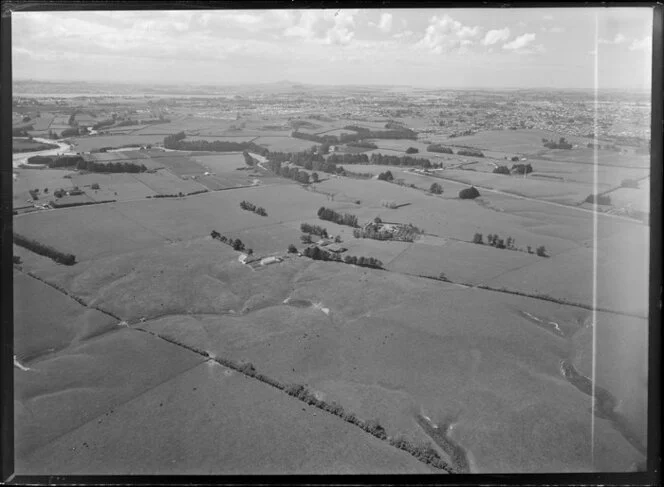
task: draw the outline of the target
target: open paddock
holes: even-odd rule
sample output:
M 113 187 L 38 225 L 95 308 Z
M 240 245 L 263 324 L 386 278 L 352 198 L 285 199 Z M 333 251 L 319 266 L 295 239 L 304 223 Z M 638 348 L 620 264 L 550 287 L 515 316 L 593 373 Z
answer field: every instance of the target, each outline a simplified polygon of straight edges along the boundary
M 70 139 L 74 145 L 73 150 L 76 152 L 87 152 L 105 147 L 117 148 L 131 144 L 146 145 L 150 144 L 163 143 L 163 136 L 151 135 L 101 135 L 97 136 L 73 137 Z
M 650 155 L 627 153 L 619 153 L 612 151 L 608 151 L 598 150 L 597 161 L 599 166 L 630 168 L 649 170 L 650 166 Z M 547 160 L 593 165 L 595 160 L 595 151 L 584 146 L 580 148 L 571 150 L 551 149 L 540 151 L 536 154 L 536 158 Z
M 561 135 L 551 131 L 534 129 L 528 130 L 496 130 L 479 132 L 473 135 L 457 137 L 448 139 L 447 143 L 456 146 L 466 146 L 476 148 L 516 154 L 536 154 L 544 149 L 542 141 L 543 138 L 558 141 Z M 591 140 L 581 137 L 565 136 L 565 139 L 572 144 L 578 144 L 584 147 Z
M 273 152 L 298 152 L 310 149 L 312 146 L 319 145 L 318 143 L 311 141 L 284 136 L 276 137 L 260 136 L 253 142 L 264 147 Z
M 387 265 L 388 269 L 398 272 L 413 275 L 420 275 L 438 278 L 442 272 L 451 281 L 473 284 L 480 284 L 488 282 L 491 278 L 509 271 L 525 266 L 543 258 L 523 252 L 494 248 L 488 245 L 482 245 L 437 238 L 425 238 L 420 241 L 416 241 L 405 251 Z M 526 242 L 517 242 L 517 247 L 527 246 Z M 533 243 L 533 252 L 536 247 Z
M 269 386 L 212 362 L 208 362 L 177 374 L 142 394 L 137 394 L 122 404 L 118 404 L 98 422 L 92 421 L 64 435 L 18 462 L 18 473 L 33 474 L 111 474 L 121 471 L 131 474 L 249 475 L 274 474 L 373 474 L 432 473 L 431 469 L 407 453 L 396 449 L 335 417 L 311 407 Z M 91 446 L 71 449 L 71 444 Z M 148 448 L 153 440 L 160 448 Z M 146 441 L 148 430 L 152 439 Z
M 242 152 L 235 153 L 221 153 L 213 155 L 199 156 L 193 155 L 189 158 L 201 166 L 207 171 L 214 172 L 219 174 L 224 173 L 235 173 L 237 168 L 242 168 L 247 167 Z
M 117 326 L 117 320 L 96 310 L 86 308 L 67 296 L 35 278 L 16 270 L 13 275 L 14 289 L 14 353 L 23 366 L 29 366 L 31 361 L 38 360 L 44 356 L 75 344 L 80 341 L 110 330 Z
M 72 177 L 73 183 L 86 191 L 89 196 L 96 201 L 116 200 L 120 201 L 140 199 L 158 194 L 144 183 L 135 178 L 133 174 L 121 173 L 106 174 L 102 173 L 78 173 Z M 93 190 L 90 186 L 96 183 L 101 187 L 97 190 Z
M 31 152 L 58 148 L 58 144 L 49 144 L 36 141 L 24 138 L 13 137 L 11 145 L 13 153 Z
M 648 213 L 650 212 L 650 178 L 639 181 L 639 188 L 620 188 L 610 192 L 608 195 L 611 199 L 612 206 L 618 208 L 627 208 Z
M 141 173 L 131 174 L 134 178 L 142 183 L 156 193 L 168 195 L 181 193 L 185 194 L 206 189 L 206 188 L 192 179 L 182 179 L 167 171 L 162 170 L 154 173 Z
M 271 266 L 250 275 L 260 281 L 281 273 L 280 292 L 268 306 L 243 307 L 244 312 L 219 316 L 171 316 L 152 321 L 145 325 L 154 332 L 233 360 L 252 362 L 258 370 L 282 382 L 303 384 L 326 401 L 335 401 L 362 418 L 376 418 L 390 435 L 403 434 L 420 439 L 422 432 L 413 417 L 418 413 L 430 416 L 436 424 L 453 423 L 449 437 L 469 453 L 474 471 L 527 472 L 558 469 L 562 465 L 577 472 L 591 468 L 590 399 L 560 376 L 560 360 L 569 356 L 569 343 L 533 323 L 524 313 L 558 322 L 570 335 L 581 328 L 591 314 L 584 310 L 501 293 L 459 287 L 452 284 L 335 263 L 313 262 L 303 269 L 294 261 L 297 272 L 287 273 L 292 264 Z M 595 423 L 595 466 L 605 470 L 623 470 L 644 457 L 605 421 Z M 286 297 L 305 305 L 299 308 L 282 303 Z
M 179 176 L 184 176 L 201 175 L 206 172 L 205 168 L 196 162 L 194 158 L 190 157 L 188 152 L 170 151 L 163 152 L 152 150 L 148 152 L 151 159 L 160 167 L 165 167 L 167 168 Z
M 79 261 L 150 247 L 160 246 L 166 243 L 166 238 L 136 222 L 131 210 L 120 203 L 92 205 L 29 213 L 13 217 L 13 228 L 16 233 L 50 246 L 62 252 L 74 254 Z M 122 210 L 118 211 L 118 206 L 122 206 Z
M 593 185 L 585 183 L 566 182 L 554 179 L 545 179 L 512 175 L 495 174 L 486 172 L 448 169 L 440 173 L 441 177 L 453 180 L 470 185 L 483 186 L 517 195 L 564 204 L 575 205 L 581 202 L 594 191 Z

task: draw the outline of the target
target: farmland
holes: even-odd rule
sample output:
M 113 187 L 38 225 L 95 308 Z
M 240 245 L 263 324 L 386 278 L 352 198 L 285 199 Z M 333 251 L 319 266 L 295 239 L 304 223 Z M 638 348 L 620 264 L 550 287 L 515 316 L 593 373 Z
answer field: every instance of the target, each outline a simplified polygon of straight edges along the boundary
M 623 149 L 588 150 L 589 138 L 539 125 L 513 130 L 491 127 L 490 117 L 482 130 L 440 122 L 442 93 L 376 91 L 370 98 L 358 87 L 264 94 L 265 87 L 216 97 L 145 99 L 120 96 L 44 103 L 41 128 L 84 126 L 114 117 L 127 125 L 100 129 L 108 134 L 72 136 L 69 153 L 100 164 L 129 163 L 146 166 L 139 172 L 90 172 L 85 165 L 38 169 L 14 168 L 13 229 L 18 235 L 76 257 L 72 266 L 14 245 L 16 464 L 22 474 L 137 474 L 470 473 L 627 472 L 644 464 L 648 431 L 646 417 L 649 227 L 626 209 L 649 214 L 649 158 L 607 133 L 599 141 Z M 317 142 L 291 137 L 290 132 L 340 136 L 350 124 L 378 131 L 401 127 L 421 132 L 416 139 L 367 139 L 379 148 L 360 152 L 402 157 L 411 146 L 436 168 L 327 162 Z M 248 166 L 243 153 L 164 150 L 164 137 L 184 132 L 187 141 L 252 142 L 268 150 L 257 165 Z M 417 226 L 413 241 L 376 240 L 369 230 L 379 225 Z M 517 156 L 534 169 L 526 175 L 492 173 L 497 166 L 512 166 Z M 304 223 L 326 229 L 330 241 L 306 243 Z M 605 399 L 597 412 L 583 381 L 593 380 Z M 611 204 L 597 208 L 583 200 L 595 192 L 609 195 Z M 541 140 L 563 137 L 576 148 L 546 149 Z M 460 199 L 459 191 L 473 185 L 481 193 L 476 199 Z M 431 142 L 455 149 L 453 155 L 426 151 Z M 15 128 L 32 106 L 16 104 Z M 307 152 L 284 157 L 284 165 L 275 169 L 275 152 Z M 462 104 L 468 103 L 463 92 L 449 92 L 444 97 Z M 482 149 L 485 158 L 456 154 L 462 149 Z M 341 256 L 335 261 L 312 260 L 323 251 Z M 510 242 L 506 248 L 488 244 L 493 235 Z M 292 174 L 295 170 L 319 177 L 313 183 Z M 375 269 L 349 257 L 380 260 Z M 53 208 L 44 204 L 92 203 L 84 206 Z M 321 206 L 347 216 L 329 219 Z M 340 143 L 337 153 L 357 151 Z M 161 122 L 131 126 L 137 119 Z M 376 179 L 389 170 L 393 181 Z M 52 195 L 59 188 L 73 194 Z

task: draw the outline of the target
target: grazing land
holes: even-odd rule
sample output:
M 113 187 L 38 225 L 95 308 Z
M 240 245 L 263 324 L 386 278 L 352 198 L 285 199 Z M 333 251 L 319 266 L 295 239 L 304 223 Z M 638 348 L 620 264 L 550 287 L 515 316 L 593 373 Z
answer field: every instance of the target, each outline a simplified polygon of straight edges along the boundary
M 76 264 L 66 266 L 14 244 L 16 471 L 25 474 L 245 474 L 626 472 L 642 466 L 647 454 L 647 400 L 649 205 L 649 134 L 612 132 L 608 121 L 596 138 L 587 136 L 593 125 L 561 123 L 557 114 L 562 110 L 594 111 L 594 93 L 477 92 L 348 86 L 339 88 L 277 83 L 248 88 L 221 88 L 215 94 L 130 96 L 14 98 L 14 131 L 46 131 L 62 153 L 127 171 L 126 162 L 146 166 L 139 172 L 89 172 L 86 165 L 33 169 L 14 156 L 13 231 L 27 238 L 75 257 Z M 177 137 L 190 141 L 253 143 L 250 149 L 219 152 L 167 149 Z M 347 126 L 390 132 L 387 139 L 366 136 L 377 150 L 319 138 L 360 134 Z M 640 101 L 615 99 L 601 115 L 605 122 L 618 110 L 642 118 Z M 415 225 L 412 241 L 380 240 L 374 229 L 403 228 Z M 608 205 L 585 202 L 591 193 L 609 197 Z M 480 196 L 462 200 L 459 193 L 474 186 Z M 241 209 L 242 201 L 264 209 L 265 215 Z M 453 154 L 427 151 L 433 143 L 452 149 Z M 349 217 L 330 221 L 321 207 Z M 35 145 L 28 149 L 46 156 L 54 149 Z M 562 105 L 544 110 L 537 97 Z M 593 411 L 592 379 L 600 406 Z M 506 249 L 491 242 L 508 240 Z

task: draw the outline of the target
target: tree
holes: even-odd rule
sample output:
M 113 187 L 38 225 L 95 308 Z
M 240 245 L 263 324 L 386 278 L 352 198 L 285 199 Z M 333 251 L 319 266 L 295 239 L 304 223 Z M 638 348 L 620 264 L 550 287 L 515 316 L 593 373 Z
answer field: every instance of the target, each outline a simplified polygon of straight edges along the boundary
M 481 233 L 475 233 L 473 240 L 473 243 L 478 244 L 483 244 L 483 237 Z
M 288 253 L 297 253 L 297 249 L 294 244 L 290 244 L 288 247 Z
M 334 242 L 337 243 L 341 243 L 342 241 L 341 237 L 338 234 L 336 237 L 335 235 Z
M 536 252 L 537 255 L 541 257 L 545 257 L 547 256 L 545 246 L 542 245 L 542 246 L 537 247 Z
M 310 234 L 302 234 L 300 238 L 303 244 L 310 244 L 312 243 L 312 239 Z
M 418 149 L 413 147 L 409 147 L 405 152 L 407 154 L 411 154 L 418 153 L 419 151 Z
M 480 196 L 480 194 L 478 190 L 473 186 L 469 187 L 471 188 L 466 188 L 461 190 L 458 195 L 460 199 L 474 199 Z
M 214 239 L 216 239 L 220 238 L 220 233 L 215 230 L 214 229 L 211 233 L 211 237 Z M 225 237 L 224 236 L 222 241 L 225 241 Z
M 492 173 L 509 175 L 511 174 L 510 169 L 506 166 L 502 165 L 493 169 Z
M 318 173 L 314 172 L 311 175 L 311 179 L 313 183 L 317 183 L 319 181 L 319 177 Z
M 252 248 L 246 250 L 246 254 L 249 256 L 253 255 L 254 252 Z
M 383 223 L 382 222 L 381 218 L 377 216 L 377 217 L 374 218 L 374 223 L 379 224 Z
M 443 193 L 443 189 L 441 185 L 438 183 L 433 183 L 430 188 L 430 192 L 433 194 L 441 194 Z
M 91 189 L 95 190 L 99 190 L 100 188 L 99 184 L 98 183 L 94 183 L 91 185 Z

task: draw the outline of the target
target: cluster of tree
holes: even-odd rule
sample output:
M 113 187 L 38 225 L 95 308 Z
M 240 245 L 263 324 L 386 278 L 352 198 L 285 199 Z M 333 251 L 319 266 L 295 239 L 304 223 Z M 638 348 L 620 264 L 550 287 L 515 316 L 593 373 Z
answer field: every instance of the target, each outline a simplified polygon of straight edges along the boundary
M 328 238 L 328 233 L 326 229 L 320 226 L 307 224 L 308 223 L 301 223 L 301 230 L 303 233 L 317 235 L 323 238 Z
M 215 141 L 199 140 L 188 141 L 184 140 L 185 136 L 183 131 L 179 133 L 171 135 L 164 138 L 164 147 L 168 149 L 188 151 L 226 152 L 232 152 L 249 150 L 262 155 L 268 151 L 265 148 L 257 145 L 252 142 Z
M 331 221 L 340 225 L 345 225 L 350 226 L 356 228 L 358 227 L 358 220 L 357 216 L 347 213 L 341 214 L 331 209 L 320 207 L 317 213 L 318 217 L 323 220 Z
M 551 149 L 560 149 L 571 150 L 573 147 L 573 145 L 567 141 L 564 137 L 560 137 L 558 141 L 551 139 L 542 138 L 542 142 L 544 147 Z
M 252 203 L 243 200 L 240 204 L 240 207 L 245 210 L 254 212 L 255 213 L 261 216 L 267 216 L 267 214 L 266 210 L 262 207 L 258 207 Z
M 350 147 L 354 147 L 370 149 L 377 149 L 378 147 L 376 144 L 368 141 L 352 141 L 345 144 Z
M 410 147 L 406 149 L 405 153 L 407 154 L 411 154 L 418 153 L 419 151 L 419 149 L 412 147 Z
M 303 255 L 314 260 L 330 261 L 335 262 L 342 262 L 346 264 L 357 265 L 357 266 L 381 269 L 383 268 L 383 263 L 378 259 L 371 257 L 346 256 L 342 259 L 341 255 L 326 251 L 316 246 L 308 247 L 303 251 Z
M 494 168 L 492 172 L 498 174 L 510 175 L 511 173 L 510 169 L 507 166 L 503 165 L 502 165 L 495 168 Z
M 231 236 L 227 237 L 222 235 L 214 229 L 211 233 L 211 237 L 220 241 L 221 242 L 231 246 L 234 250 L 244 252 L 248 255 L 253 255 L 253 249 L 246 249 L 245 244 L 239 239 L 233 239 Z
M 585 200 L 585 202 L 594 204 L 603 205 L 611 205 L 611 200 L 609 195 L 607 194 L 590 194 Z
M 36 201 L 40 198 L 38 198 L 38 194 L 39 190 L 37 189 L 32 189 L 28 191 L 30 192 L 29 193 L 32 199 L 32 200 Z
M 482 151 L 474 149 L 460 149 L 457 151 L 457 155 L 475 157 L 485 157 Z
M 280 175 L 298 182 L 302 184 L 309 184 L 311 180 L 310 174 L 305 171 L 301 171 L 294 167 L 282 166 L 276 174 Z
M 379 180 L 387 181 L 390 182 L 394 180 L 394 177 L 390 170 L 380 173 L 377 178 Z
M 512 158 L 511 156 L 511 161 L 514 162 L 518 162 L 520 160 L 519 156 L 513 156 Z
M 517 248 L 515 245 L 515 240 L 510 236 L 505 240 L 501 238 L 496 234 L 487 234 L 487 244 L 498 249 L 506 249 L 516 251 L 523 251 L 523 249 Z M 546 249 L 543 245 L 536 248 L 537 249 L 533 252 L 531 245 L 527 247 L 527 252 L 531 254 L 535 253 L 541 257 L 547 257 Z M 482 233 L 475 233 L 472 243 L 483 245 L 484 243 Z
M 420 229 L 411 224 L 405 225 L 401 225 L 395 230 L 386 230 L 382 225 L 380 218 L 376 218 L 374 222 L 361 229 L 353 229 L 353 236 L 356 238 L 368 238 L 378 240 L 389 240 L 413 242 L 418 235 L 422 233 Z
M 37 164 L 46 165 L 50 168 L 63 167 L 67 167 L 76 166 L 80 161 L 84 161 L 82 157 L 78 155 L 48 156 L 41 156 L 39 155 L 28 158 L 27 162 L 31 164 Z
M 478 190 L 473 186 L 469 187 L 471 188 L 465 188 L 459 191 L 458 197 L 461 199 L 474 199 L 480 196 L 480 194 Z
M 245 162 L 248 166 L 255 166 L 257 162 L 247 151 L 243 151 L 243 154 Z
M 342 154 L 333 154 L 328 157 L 327 160 L 328 163 L 342 164 L 369 164 L 370 161 L 368 155 L 365 153 L 346 153 Z
M 20 265 L 22 262 L 21 257 L 19 256 L 13 255 L 13 264 L 18 265 Z
M 115 119 L 109 119 L 101 121 L 100 121 L 96 123 L 92 126 L 93 130 L 99 130 L 99 129 L 111 126 L 115 124 Z
M 378 131 L 373 131 L 367 128 L 358 126 L 350 125 L 344 127 L 344 129 L 351 130 L 358 134 L 343 134 L 340 138 L 341 143 L 353 140 L 372 138 L 377 139 L 406 139 L 417 140 L 417 133 L 401 125 L 392 125 L 388 130 Z
M 438 183 L 432 183 L 432 184 L 429 191 L 433 194 L 441 194 L 443 193 L 443 189 L 441 185 Z
M 430 152 L 443 153 L 448 154 L 452 154 L 454 153 L 452 149 L 448 147 L 445 147 L 439 144 L 431 144 L 427 146 L 427 151 Z
M 381 206 L 391 209 L 396 209 L 398 206 L 395 201 L 389 200 L 381 200 Z
M 78 127 L 72 127 L 65 129 L 61 132 L 60 137 L 63 138 L 75 136 L 77 136 L 81 134 L 81 132 Z
M 27 249 L 35 253 L 48 257 L 58 263 L 66 265 L 74 265 L 76 261 L 74 254 L 66 254 L 46 245 L 18 234 L 14 232 L 13 237 L 14 244 Z
M 175 193 L 171 194 L 160 193 L 153 196 L 148 195 L 146 198 L 182 198 L 186 195 L 182 192 L 180 192 L 176 194 Z
M 373 173 L 369 173 L 355 172 L 351 171 L 340 166 L 341 171 L 340 174 L 344 176 L 353 178 L 362 179 L 371 179 L 374 175 Z
M 529 162 L 528 164 L 519 163 L 517 164 L 513 164 L 511 170 L 511 172 L 518 174 L 528 174 L 532 172 L 533 170 L 532 166 Z
M 415 158 L 407 156 L 394 156 L 377 153 L 372 153 L 370 159 L 370 163 L 380 165 L 407 166 L 419 166 L 426 168 L 436 167 L 427 159 L 423 158 Z

